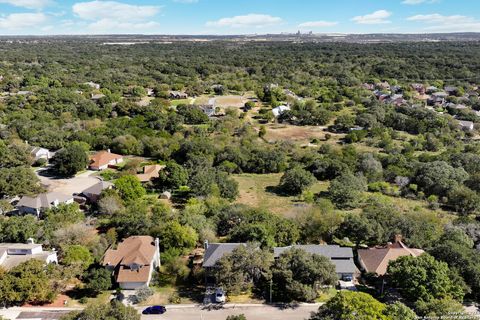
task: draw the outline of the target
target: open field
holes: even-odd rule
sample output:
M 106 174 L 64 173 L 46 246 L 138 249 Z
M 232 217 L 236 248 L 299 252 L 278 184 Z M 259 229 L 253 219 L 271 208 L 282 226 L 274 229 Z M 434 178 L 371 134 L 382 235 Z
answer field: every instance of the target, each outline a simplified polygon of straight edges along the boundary
M 247 99 L 246 99 L 242 96 L 234 95 L 230 95 L 232 96 L 220 96 L 215 98 L 215 106 L 222 107 L 222 108 L 231 107 L 235 107 L 239 108 L 243 107 Z
M 287 217 L 294 217 L 300 212 L 311 206 L 302 201 L 297 197 L 286 196 L 280 195 L 275 192 L 275 187 L 279 184 L 282 174 L 278 174 L 265 174 L 261 175 L 255 174 L 244 174 L 234 175 L 234 179 L 239 183 L 239 188 L 240 194 L 237 200 L 238 203 L 260 208 L 267 209 L 271 212 L 277 213 Z M 327 190 L 328 186 L 328 182 L 318 182 L 309 189 L 316 193 Z
M 328 132 L 324 131 L 325 127 L 319 126 L 297 126 L 286 124 L 266 124 L 267 133 L 265 139 L 270 142 L 282 141 L 290 141 L 302 143 L 309 143 L 312 139 L 325 140 L 325 136 Z M 336 143 L 345 136 L 342 134 L 334 134 L 330 133 L 331 139 L 327 142 L 330 144 L 334 144 Z

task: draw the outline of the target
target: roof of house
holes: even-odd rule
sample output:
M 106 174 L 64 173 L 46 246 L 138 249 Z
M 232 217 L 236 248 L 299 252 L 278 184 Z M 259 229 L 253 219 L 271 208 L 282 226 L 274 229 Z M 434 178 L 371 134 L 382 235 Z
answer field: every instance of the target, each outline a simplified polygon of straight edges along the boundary
M 33 249 L 38 247 L 42 247 L 42 245 L 41 244 L 29 243 L 0 243 L 0 250 L 17 249 L 29 249 L 27 250 Z
M 154 243 L 154 239 L 150 236 L 132 236 L 119 243 L 116 249 L 108 249 L 105 254 L 103 260 L 103 265 L 110 265 L 115 266 L 119 264 L 124 265 L 129 265 L 133 263 L 140 265 L 146 265 L 150 264 L 155 254 L 156 249 Z
M 301 249 L 309 253 L 314 254 L 321 255 L 329 258 L 334 265 L 337 273 L 354 273 L 358 271 L 358 270 L 354 263 L 353 258 L 353 252 L 352 248 L 345 247 L 341 247 L 337 245 L 292 245 L 294 246 L 282 247 L 278 247 L 274 248 L 274 256 L 275 258 L 279 257 L 282 253 L 290 249 L 294 248 Z
M 165 166 L 164 165 L 160 165 L 156 164 L 158 165 L 150 165 L 144 166 L 143 171 L 143 173 L 139 174 L 136 175 L 138 179 L 142 182 L 147 182 L 154 178 L 158 178 L 159 176 L 159 171 L 165 168 Z
M 239 246 L 246 245 L 243 243 L 210 243 L 205 251 L 204 258 L 203 267 L 214 267 L 219 259 L 221 259 L 225 254 L 229 254 Z
M 290 249 L 295 248 L 304 250 L 312 254 L 316 254 L 325 256 L 331 258 L 335 257 L 336 258 L 353 258 L 353 252 L 351 248 L 345 247 L 341 247 L 337 245 L 292 245 L 294 246 L 282 247 L 274 247 L 274 257 L 278 257 L 284 252 Z
M 32 259 L 37 259 L 42 261 L 45 262 L 50 255 L 55 254 L 55 252 L 53 251 L 42 251 L 41 253 L 29 255 L 7 255 L 6 258 L 1 265 L 1 267 L 7 270 L 9 270 L 19 265 L 24 262 L 28 261 Z
M 147 282 L 150 276 L 151 265 L 145 265 L 143 266 L 142 266 L 138 269 L 133 270 L 123 266 L 120 267 L 117 274 L 116 281 L 120 283 L 131 282 Z
M 272 113 L 273 113 L 275 117 L 277 117 L 281 114 L 286 111 L 289 111 L 290 109 L 290 107 L 282 105 L 272 109 Z
M 96 153 L 90 157 L 90 166 L 95 167 L 101 167 L 109 164 L 110 161 L 123 158 L 123 156 L 121 155 L 115 154 L 108 151 L 103 150 Z
M 387 269 L 389 262 L 395 260 L 400 257 L 405 256 L 411 256 L 416 257 L 424 253 L 422 249 L 408 248 L 403 242 L 399 241 L 393 244 L 389 244 L 388 246 L 379 248 L 359 249 L 358 252 L 359 259 L 363 265 L 366 272 L 371 272 L 375 273 L 379 275 L 384 275 L 387 271 Z
M 113 183 L 104 181 L 100 181 L 98 182 L 92 186 L 82 191 L 82 194 L 87 195 L 99 195 L 101 194 L 103 190 L 111 188 L 113 185 Z
M 23 196 L 17 204 L 17 207 L 25 207 L 38 209 L 45 208 L 50 208 L 53 202 L 57 201 L 60 203 L 64 203 L 74 198 L 70 195 L 68 195 L 56 192 L 52 192 L 48 193 L 39 194 L 38 196 L 34 197 L 27 196 Z
M 41 147 L 31 147 L 30 153 L 35 155 L 36 154 L 41 151 L 46 152 L 44 151 L 49 152 L 49 150 L 45 148 Z
M 150 236 L 132 236 L 119 243 L 116 249 L 108 249 L 105 254 L 102 263 L 105 266 L 118 266 L 118 271 L 116 277 L 116 282 L 148 282 L 150 275 L 150 271 L 153 266 L 151 264 L 156 252 L 156 248 L 154 243 L 154 239 Z M 136 269 L 130 269 L 130 265 L 135 264 L 140 268 Z
M 474 123 L 472 121 L 468 121 L 460 120 L 458 121 L 460 126 L 463 127 L 465 127 L 470 128 L 474 126 Z

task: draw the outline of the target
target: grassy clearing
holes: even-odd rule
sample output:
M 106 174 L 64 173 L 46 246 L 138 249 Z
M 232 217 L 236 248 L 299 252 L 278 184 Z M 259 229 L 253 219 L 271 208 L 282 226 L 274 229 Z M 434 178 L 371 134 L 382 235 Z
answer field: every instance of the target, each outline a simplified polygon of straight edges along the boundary
M 176 107 L 177 106 L 183 104 L 187 104 L 187 105 L 192 103 L 193 102 L 193 98 L 189 98 L 187 99 L 182 99 L 172 100 L 170 101 L 171 105 Z
M 275 192 L 275 188 L 279 183 L 283 173 L 278 174 L 246 174 L 234 175 L 234 179 L 239 183 L 239 188 L 240 194 L 236 202 L 239 203 L 268 210 L 275 213 L 288 217 L 293 217 L 310 206 L 301 200 L 300 197 L 286 196 L 280 195 Z M 316 193 L 327 190 L 328 186 L 328 182 L 318 182 L 309 189 Z
M 325 140 L 325 136 L 328 132 L 324 131 L 325 127 L 317 126 L 297 126 L 286 124 L 266 124 L 267 133 L 265 139 L 270 142 L 282 141 L 291 141 L 299 143 L 309 143 L 313 139 L 321 140 Z M 337 143 L 344 135 L 340 134 L 336 134 L 330 133 L 331 137 L 326 143 L 333 144 Z

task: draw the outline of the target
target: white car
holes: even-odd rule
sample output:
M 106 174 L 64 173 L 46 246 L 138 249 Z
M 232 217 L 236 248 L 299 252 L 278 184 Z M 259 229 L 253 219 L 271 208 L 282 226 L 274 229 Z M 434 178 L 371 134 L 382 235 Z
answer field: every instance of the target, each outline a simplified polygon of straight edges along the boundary
M 217 288 L 215 291 L 215 301 L 218 303 L 225 303 L 226 299 L 225 293 L 222 288 Z

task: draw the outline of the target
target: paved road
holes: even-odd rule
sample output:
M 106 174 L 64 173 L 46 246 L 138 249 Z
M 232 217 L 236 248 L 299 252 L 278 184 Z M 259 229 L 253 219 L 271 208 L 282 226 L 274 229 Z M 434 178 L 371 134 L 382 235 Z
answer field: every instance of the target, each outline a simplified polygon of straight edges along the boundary
M 88 170 L 74 177 L 70 178 L 61 178 L 57 179 L 53 177 L 43 176 L 38 170 L 36 173 L 39 178 L 41 183 L 47 186 L 48 191 L 53 192 L 57 192 L 65 194 L 70 195 L 74 193 L 80 193 L 84 190 L 94 185 L 99 182 L 98 178 L 92 175 L 96 172 Z
M 163 315 L 142 315 L 143 320 L 217 320 L 224 320 L 230 315 L 244 314 L 248 320 L 301 320 L 309 318 L 310 313 L 318 309 L 318 304 L 302 305 L 295 308 L 283 309 L 271 306 L 261 305 L 226 305 L 224 309 L 210 311 L 194 305 L 172 306 L 167 306 L 167 313 Z M 0 309 L 0 316 L 10 320 L 57 319 L 63 314 L 76 308 L 65 308 L 15 307 L 17 308 Z M 136 308 L 140 312 L 145 308 Z
M 159 316 L 142 316 L 142 319 L 147 320 L 151 319 L 160 320 L 225 320 L 230 315 L 235 315 L 244 314 L 248 320 L 298 320 L 309 319 L 311 312 L 318 310 L 318 305 L 312 305 L 300 306 L 296 308 L 283 310 L 275 307 L 267 306 L 250 306 L 246 307 L 237 305 L 236 307 L 222 309 L 213 311 L 203 310 L 197 307 L 193 308 L 167 308 L 167 312 L 163 315 Z

